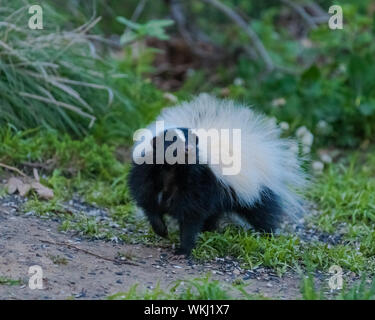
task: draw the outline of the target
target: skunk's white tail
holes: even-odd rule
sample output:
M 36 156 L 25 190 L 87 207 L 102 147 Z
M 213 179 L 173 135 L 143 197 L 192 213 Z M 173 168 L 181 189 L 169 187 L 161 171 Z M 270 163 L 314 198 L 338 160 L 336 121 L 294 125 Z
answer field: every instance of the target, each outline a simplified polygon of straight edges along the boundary
M 165 128 L 189 128 L 197 130 L 200 161 L 206 161 L 223 186 L 232 188 L 236 193 L 241 203 L 245 205 L 251 205 L 260 198 L 260 192 L 266 187 L 278 195 L 286 206 L 286 213 L 292 216 L 302 211 L 300 201 L 295 191 L 305 186 L 306 177 L 301 168 L 300 161 L 293 145 L 294 141 L 280 138 L 280 131 L 276 125 L 267 118 L 256 113 L 248 107 L 237 104 L 230 100 L 221 100 L 207 94 L 202 94 L 189 102 L 184 102 L 177 106 L 164 109 L 156 121 L 164 121 Z M 240 129 L 241 134 L 240 153 L 234 151 L 235 143 L 231 143 L 227 139 L 216 142 L 207 142 L 207 137 L 199 133 L 201 129 L 208 130 L 212 129 L 221 130 L 227 130 Z M 241 165 L 239 171 L 235 174 L 224 175 L 223 171 L 229 164 L 223 162 L 220 151 L 225 147 L 233 157 L 239 156 Z M 205 153 L 209 155 L 204 158 Z

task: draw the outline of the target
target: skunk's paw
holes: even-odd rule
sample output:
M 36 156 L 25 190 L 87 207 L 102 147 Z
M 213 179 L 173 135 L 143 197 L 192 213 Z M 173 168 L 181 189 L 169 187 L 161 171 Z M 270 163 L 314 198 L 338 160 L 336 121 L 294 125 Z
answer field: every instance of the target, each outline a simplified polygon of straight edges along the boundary
M 164 238 L 168 238 L 168 230 L 165 226 L 165 228 L 156 230 L 154 230 L 159 236 Z
M 179 248 L 175 250 L 175 255 L 183 256 L 187 258 L 189 258 L 191 254 L 191 250 L 188 250 L 183 248 Z
M 155 219 L 151 220 L 151 225 L 154 232 L 158 235 L 164 238 L 167 238 L 168 236 L 168 230 L 163 220 L 158 218 L 159 219 Z

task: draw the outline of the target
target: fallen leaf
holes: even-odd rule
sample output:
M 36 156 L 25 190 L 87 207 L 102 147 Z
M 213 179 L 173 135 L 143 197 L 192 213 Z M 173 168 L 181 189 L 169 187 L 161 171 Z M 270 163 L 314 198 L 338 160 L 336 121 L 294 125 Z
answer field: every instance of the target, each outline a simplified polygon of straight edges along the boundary
M 23 184 L 23 183 L 20 179 L 12 177 L 13 178 L 10 178 L 7 184 L 7 189 L 9 194 L 14 194 L 18 189 L 19 185 Z
M 38 182 L 40 182 L 39 173 L 38 175 L 38 170 L 35 168 L 33 168 L 33 172 L 35 180 Z
M 26 183 L 22 183 L 22 181 L 18 186 L 18 190 L 20 195 L 24 197 L 25 196 L 27 195 L 31 188 L 30 184 Z
M 54 196 L 53 190 L 50 189 L 44 186 L 38 182 L 33 182 L 31 185 L 32 187 L 37 193 L 39 197 L 47 200 L 52 199 Z
M 53 198 L 54 196 L 53 190 L 52 190 L 45 186 L 40 183 L 41 182 L 36 181 L 30 182 L 32 183 L 25 182 L 18 178 L 14 177 L 10 178 L 7 184 L 7 189 L 9 194 L 13 194 L 17 192 L 17 190 L 22 197 L 26 196 L 32 188 L 37 193 L 40 198 L 48 200 Z

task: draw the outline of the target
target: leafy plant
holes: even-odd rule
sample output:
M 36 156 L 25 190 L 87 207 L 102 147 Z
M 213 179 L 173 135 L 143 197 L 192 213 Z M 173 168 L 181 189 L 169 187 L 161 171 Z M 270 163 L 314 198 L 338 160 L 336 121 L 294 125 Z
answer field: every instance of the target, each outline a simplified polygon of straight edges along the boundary
M 31 30 L 26 27 L 28 2 L 17 0 L 10 3 L 2 4 L 0 14 L 0 53 L 1 57 L 0 68 L 0 125 L 10 124 L 20 129 L 24 129 L 38 126 L 51 127 L 81 135 L 89 130 L 97 118 L 104 114 L 112 103 L 114 96 L 114 92 L 107 84 L 108 69 L 92 51 L 93 47 L 88 32 L 98 20 L 93 20 L 79 28 L 69 31 L 54 31 L 50 29 L 38 30 Z M 50 23 L 49 19 L 58 15 L 52 6 L 44 5 L 46 24 Z M 57 23 L 61 20 L 56 19 Z
M 17 280 L 6 277 L 0 276 L 0 285 L 14 286 L 18 286 L 23 284 L 22 280 Z
M 142 24 L 134 22 L 123 17 L 117 17 L 117 21 L 127 26 L 131 31 L 125 31 L 122 35 L 120 40 L 123 45 L 145 37 L 154 37 L 161 40 L 168 40 L 169 38 L 165 31 L 165 28 L 174 24 L 174 20 L 152 20 L 146 23 Z
M 174 300 L 230 300 L 235 299 L 235 295 L 243 297 L 247 299 L 262 299 L 263 297 L 259 295 L 250 295 L 240 286 L 234 286 L 226 283 L 222 283 L 216 280 L 212 280 L 210 276 L 206 275 L 205 277 L 191 279 L 189 280 L 178 280 L 167 290 L 161 289 L 159 284 L 153 289 L 148 289 L 142 292 L 137 291 L 138 284 L 133 285 L 127 292 L 123 292 L 112 295 L 107 299 L 114 300 L 153 300 L 157 299 Z

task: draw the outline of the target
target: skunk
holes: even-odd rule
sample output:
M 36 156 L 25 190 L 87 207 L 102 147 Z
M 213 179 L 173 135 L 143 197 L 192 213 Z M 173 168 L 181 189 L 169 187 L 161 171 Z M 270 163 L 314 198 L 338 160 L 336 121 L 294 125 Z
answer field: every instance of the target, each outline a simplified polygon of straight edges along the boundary
M 197 235 L 201 232 L 215 230 L 221 217 L 226 214 L 239 216 L 259 231 L 274 232 L 278 227 L 284 214 L 296 216 L 303 211 L 300 200 L 294 191 L 304 186 L 306 179 L 292 141 L 280 138 L 280 130 L 272 121 L 246 107 L 229 100 L 221 100 L 207 94 L 202 94 L 189 102 L 184 102 L 177 106 L 163 109 L 159 117 L 146 129 L 135 134 L 135 144 L 133 150 L 133 162 L 127 179 L 131 196 L 147 217 L 155 233 L 163 237 L 169 235 L 163 216 L 167 214 L 178 220 L 180 232 L 180 247 L 176 253 L 189 255 L 194 247 Z M 228 160 L 232 160 L 231 168 Z

